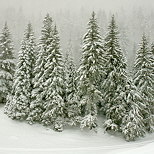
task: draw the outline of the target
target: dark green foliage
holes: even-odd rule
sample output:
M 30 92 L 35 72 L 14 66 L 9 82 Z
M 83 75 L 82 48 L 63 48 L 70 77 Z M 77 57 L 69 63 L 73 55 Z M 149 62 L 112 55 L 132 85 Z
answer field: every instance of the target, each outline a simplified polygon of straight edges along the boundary
M 45 110 L 43 104 L 45 100 L 45 93 L 44 89 L 46 86 L 45 87 L 45 82 L 47 79 L 46 75 L 47 77 L 49 74 L 49 73 L 45 71 L 45 65 L 47 62 L 47 57 L 51 52 L 51 48 L 53 39 L 53 35 L 52 18 L 48 15 L 50 14 L 47 14 L 44 19 L 42 28 L 41 33 L 42 34 L 40 39 L 39 50 L 37 57 L 36 64 L 33 72 L 35 77 L 34 76 L 33 82 L 34 86 L 32 94 L 32 100 L 30 106 L 30 113 L 27 120 L 29 121 L 29 123 L 41 122 L 42 120 L 41 116 L 42 116 L 43 111 Z
M 142 41 L 141 41 L 139 50 L 137 51 L 137 55 L 134 67 L 134 82 L 137 87 L 145 99 L 144 103 L 146 106 L 146 110 L 142 111 L 144 112 L 144 116 L 145 122 L 147 129 L 149 132 L 153 131 L 154 117 L 153 119 L 152 111 L 154 104 L 154 95 L 153 97 L 154 91 L 154 58 L 152 53 L 153 51 L 153 49 L 149 49 L 148 41 L 145 35 L 142 36 Z
M 8 94 L 11 92 L 12 86 L 13 77 L 15 68 L 15 59 L 13 53 L 13 47 L 11 38 L 10 33 L 6 22 L 5 25 L 2 31 L 0 38 L 0 103 L 6 103 L 6 99 Z
M 139 92 L 136 87 L 133 83 L 132 81 L 128 80 L 125 91 L 125 94 L 123 100 L 126 101 L 127 106 L 125 115 L 123 116 L 121 130 L 126 140 L 129 141 L 135 140 L 138 137 L 142 137 L 146 134 L 145 133 L 146 128 L 145 130 L 144 118 L 143 111 L 146 110 L 146 107 L 144 103 L 145 100 Z
M 69 54 L 70 53 L 66 54 L 65 63 L 65 78 L 66 94 L 66 105 L 65 109 L 66 115 L 66 120 L 67 124 L 72 125 L 70 126 L 74 125 L 78 125 L 76 124 L 79 123 L 80 118 L 79 117 L 80 113 L 80 109 L 78 101 L 77 90 L 77 79 L 76 81 L 77 75 L 76 68 L 74 64 L 73 60 L 70 56 Z
M 81 122 L 81 128 L 87 127 L 90 129 L 96 128 L 97 126 L 97 104 L 101 99 L 101 93 L 98 89 L 98 81 L 100 81 L 102 73 L 103 64 L 103 60 L 102 53 L 103 55 L 102 39 L 99 33 L 99 28 L 96 20 L 95 13 L 93 12 L 89 22 L 88 25 L 88 31 L 85 35 L 83 39 L 83 44 L 82 51 L 83 51 L 81 64 L 78 71 L 79 75 L 78 76 L 78 96 L 80 97 L 80 101 L 79 106 L 81 106 L 82 117 Z
M 60 42 L 57 29 L 56 30 L 56 26 L 53 31 L 53 39 L 52 43 L 50 47 L 50 53 L 46 59 L 47 61 L 45 65 L 45 72 L 46 78 L 44 91 L 45 93 L 45 100 L 43 104 L 43 106 L 45 109 L 42 115 L 42 120 L 43 124 L 51 126 L 49 125 L 53 124 L 53 129 L 57 131 L 61 131 L 63 130 L 64 122 L 64 109 L 65 105 L 64 98 L 64 82 L 63 65 L 62 56 L 60 52 Z
M 7 108 L 8 106 L 7 114 L 13 119 L 19 119 L 21 120 L 26 119 L 29 113 L 30 106 L 32 94 L 33 85 L 32 82 L 33 76 L 33 72 L 35 60 L 35 54 L 36 56 L 35 49 L 35 40 L 31 24 L 28 24 L 28 25 L 25 31 L 23 40 L 21 44 L 21 48 L 19 52 L 18 59 L 17 67 L 16 68 L 14 80 L 13 85 L 13 89 L 11 93 L 12 96 L 8 99 L 8 101 L 6 105 Z
M 105 52 L 105 63 L 104 67 L 105 75 L 104 80 L 102 84 L 103 104 L 102 102 L 103 107 L 102 108 L 107 118 L 110 121 L 111 125 L 117 126 L 113 128 L 117 130 L 118 130 L 122 122 L 122 118 L 125 114 L 126 110 L 126 103 L 123 99 L 123 94 L 125 90 L 126 82 L 127 78 L 126 69 L 126 65 L 125 60 L 120 47 L 119 42 L 118 32 L 114 17 L 113 15 L 112 18 L 108 28 L 108 32 L 106 37 L 105 40 L 104 48 Z M 108 124 L 107 129 L 112 130 L 112 127 L 110 129 Z M 105 122 L 108 123 L 108 122 L 109 121 Z

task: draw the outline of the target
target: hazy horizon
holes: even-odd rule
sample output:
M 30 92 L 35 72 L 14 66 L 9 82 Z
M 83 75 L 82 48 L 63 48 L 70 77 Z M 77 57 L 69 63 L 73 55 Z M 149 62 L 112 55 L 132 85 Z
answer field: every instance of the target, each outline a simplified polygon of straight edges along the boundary
M 126 0 L 64 0 L 40 0 L 0 0 L 0 8 L 3 10 L 11 7 L 12 8 L 16 10 L 17 10 L 22 7 L 25 13 L 29 13 L 44 12 L 53 11 L 53 12 L 61 10 L 66 9 L 74 11 L 78 11 L 82 8 L 85 8 L 91 10 L 98 10 L 100 9 L 111 12 L 113 11 L 117 11 L 122 8 L 126 11 L 131 11 L 134 7 L 139 8 L 143 8 L 147 10 L 151 10 L 154 9 L 154 5 L 153 0 L 132 0 L 134 1 Z
M 61 41 L 62 51 L 67 51 L 69 39 L 72 41 L 72 49 L 77 60 L 79 59 L 82 40 L 82 36 L 84 35 L 91 12 L 94 11 L 97 13 L 98 23 L 100 27 L 101 34 L 104 38 L 106 32 L 108 23 L 112 14 L 115 14 L 120 33 L 122 35 L 121 39 L 123 46 L 127 48 L 127 51 L 130 58 L 134 56 L 133 54 L 134 50 L 134 45 L 137 46 L 141 38 L 141 35 L 145 32 L 150 40 L 150 42 L 154 42 L 154 33 L 153 29 L 154 25 L 154 5 L 153 0 L 105 0 L 0 0 L 0 29 L 2 29 L 4 25 L 5 21 L 7 21 L 10 29 L 15 47 L 16 53 L 20 47 L 20 43 L 22 39 L 25 28 L 28 22 L 32 23 L 37 41 L 38 41 L 41 34 L 42 21 L 46 13 L 50 13 L 54 20 L 57 25 Z M 125 40 L 122 37 L 126 37 Z

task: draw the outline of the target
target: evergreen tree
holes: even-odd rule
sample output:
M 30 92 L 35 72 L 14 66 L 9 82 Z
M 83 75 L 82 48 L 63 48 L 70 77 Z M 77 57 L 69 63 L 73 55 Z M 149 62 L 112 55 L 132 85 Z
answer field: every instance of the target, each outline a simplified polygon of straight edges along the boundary
M 126 103 L 123 99 L 123 94 L 125 90 L 126 82 L 127 79 L 126 68 L 125 58 L 124 57 L 121 49 L 119 43 L 118 29 L 113 15 L 112 18 L 108 28 L 108 32 L 106 37 L 105 40 L 104 48 L 105 52 L 105 62 L 106 60 L 104 67 L 105 73 L 104 80 L 102 83 L 102 87 L 103 99 L 102 108 L 107 118 L 107 120 L 104 125 L 107 131 L 108 130 L 113 130 L 115 131 L 119 129 L 122 122 L 122 118 L 125 114 L 126 110 Z
M 46 94 L 45 96 L 45 100 L 44 105 L 45 110 L 42 115 L 42 121 L 45 125 L 49 125 L 53 124 L 53 129 L 57 131 L 61 131 L 63 130 L 64 122 L 64 109 L 65 105 L 64 98 L 64 74 L 63 65 L 62 56 L 60 52 L 60 42 L 57 30 L 55 26 L 53 33 L 53 41 L 50 48 L 50 53 L 47 57 L 47 61 L 44 67 L 45 67 L 46 77 L 45 86 L 46 86 L 44 90 Z
M 78 102 L 77 89 L 77 80 L 76 82 L 77 75 L 76 68 L 73 61 L 72 57 L 70 57 L 70 53 L 68 53 L 66 54 L 65 63 L 65 80 L 66 84 L 65 82 L 66 90 L 66 115 L 67 123 L 72 126 L 72 125 L 76 125 L 79 121 L 80 109 L 78 106 Z
M 78 95 L 80 99 L 79 107 L 81 107 L 81 117 L 82 115 L 81 124 L 81 128 L 87 127 L 90 129 L 96 128 L 97 126 L 97 104 L 101 99 L 101 93 L 98 89 L 98 83 L 100 80 L 102 73 L 103 59 L 102 55 L 103 51 L 102 44 L 102 39 L 99 33 L 99 29 L 95 15 L 94 11 L 93 13 L 88 24 L 88 31 L 85 35 L 83 39 L 83 45 L 82 50 L 83 52 L 81 64 L 78 71 Z
M 121 130 L 124 136 L 127 141 L 135 140 L 138 137 L 143 137 L 145 134 L 145 128 L 144 121 L 144 117 L 142 112 L 146 109 L 146 106 L 144 104 L 144 99 L 139 92 L 136 87 L 133 83 L 132 81 L 128 80 L 125 90 L 124 95 L 124 99 L 122 100 L 126 101 L 127 106 L 126 110 L 126 114 L 124 116 L 122 120 L 122 125 Z
M 11 38 L 10 33 L 6 22 L 5 25 L 2 31 L 0 38 L 0 103 L 6 103 L 6 99 L 8 94 L 11 92 L 13 76 L 14 74 L 15 65 L 13 51 L 13 47 Z
M 152 44 L 151 47 L 150 55 L 148 55 L 152 57 L 149 57 L 151 62 L 151 72 L 152 76 L 151 74 L 152 78 L 152 84 L 151 89 L 152 87 L 152 91 L 154 94 L 154 44 Z M 153 115 L 153 120 L 154 118 L 154 100 L 153 102 L 154 98 L 154 95 L 151 95 L 151 104 L 150 102 L 151 107 L 151 111 Z
M 34 74 L 35 76 L 33 80 L 34 87 L 32 93 L 32 100 L 30 106 L 30 113 L 27 119 L 27 122 L 28 120 L 30 124 L 37 122 L 41 122 L 42 120 L 41 116 L 45 109 L 43 105 L 44 103 L 46 94 L 44 89 L 45 89 L 46 86 L 45 83 L 48 78 L 45 76 L 49 76 L 49 74 L 46 70 L 45 65 L 47 62 L 47 56 L 50 55 L 52 47 L 53 35 L 52 19 L 48 13 L 43 20 L 43 25 L 41 33 L 42 33 L 40 40 L 39 49 L 39 51 L 37 57 L 36 64 L 34 70 Z
M 136 59 L 134 69 L 134 82 L 135 84 L 138 88 L 144 98 L 146 98 L 145 102 L 144 103 L 147 107 L 147 109 L 143 112 L 145 112 L 144 115 L 146 117 L 144 117 L 147 129 L 147 130 L 151 132 L 153 129 L 153 120 L 154 120 L 152 116 L 152 110 L 154 102 L 153 96 L 154 92 L 154 60 L 152 52 L 153 51 L 149 49 L 147 38 L 144 34 L 142 37 L 142 42 L 141 42 L 139 50 L 138 50 Z
M 35 60 L 35 40 L 34 35 L 31 24 L 28 24 L 28 25 L 25 31 L 23 40 L 21 44 L 21 48 L 19 52 L 19 57 L 15 74 L 14 80 L 12 93 L 12 97 L 8 100 L 7 104 L 8 108 L 7 114 L 13 119 L 17 119 L 21 120 L 26 119 L 29 113 L 29 111 L 33 86 L 32 82 L 33 76 L 33 72 Z

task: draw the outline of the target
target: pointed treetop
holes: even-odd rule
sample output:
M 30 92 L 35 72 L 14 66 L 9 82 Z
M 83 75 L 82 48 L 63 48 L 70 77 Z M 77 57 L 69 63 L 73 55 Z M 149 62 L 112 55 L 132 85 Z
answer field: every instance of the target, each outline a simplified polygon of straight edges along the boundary
M 142 38 L 142 44 L 143 42 L 146 46 L 148 43 L 147 37 L 145 33 L 143 33 Z
M 42 36 L 41 34 L 40 43 L 39 43 L 44 49 L 45 51 L 46 49 L 46 47 L 51 44 L 53 37 L 53 24 L 52 26 L 53 21 L 49 14 L 48 14 L 44 17 L 43 24 L 41 32 Z
M 92 12 L 92 16 L 89 20 L 88 25 L 87 27 L 88 31 L 84 36 L 83 38 L 83 42 L 86 42 L 86 39 L 90 38 L 92 43 L 93 42 L 95 41 L 93 40 L 97 41 L 97 39 L 102 40 L 100 33 L 99 27 L 97 22 L 97 18 L 95 16 L 95 12 Z
M 141 52 L 146 53 L 149 49 L 148 44 L 148 40 L 145 33 L 143 33 L 141 41 L 139 45 L 140 47 L 137 53 L 140 54 Z
M 6 33 L 4 34 L 9 35 L 10 34 L 7 22 L 7 20 L 4 25 L 4 27 L 2 31 L 2 34 Z
M 5 23 L 4 27 L 8 28 L 7 21 L 5 21 Z
M 113 16 L 112 14 L 111 21 L 109 27 L 110 29 L 112 26 L 113 29 L 117 29 L 115 18 L 114 14 Z
M 13 52 L 12 53 L 13 49 L 13 45 L 10 32 L 8 26 L 7 27 L 7 22 L 5 22 L 4 26 L 0 35 L 1 50 L 0 48 L 0 50 L 4 51 L 0 54 L 0 56 L 4 57 L 2 58 L 6 57 L 8 58 L 9 57 L 12 59 L 14 59 Z
M 33 31 L 32 24 L 29 22 L 27 25 L 24 35 L 25 35 L 25 39 L 29 39 L 32 34 L 34 34 Z
M 50 18 L 50 14 L 48 12 L 46 15 L 47 18 Z
M 48 25 L 50 27 L 51 26 L 53 21 L 50 15 L 49 14 L 48 12 L 44 19 L 43 23 L 45 24 L 43 25 Z
M 142 35 L 142 40 L 146 40 L 146 36 L 145 31 Z
M 112 18 L 112 21 L 115 21 L 115 15 L 113 14 L 111 18 Z
M 32 26 L 31 22 L 28 22 L 27 27 L 29 30 L 32 30 Z
M 96 14 L 93 10 L 90 20 L 91 21 L 95 21 L 96 19 Z
M 92 18 L 95 18 L 96 14 L 93 10 L 92 14 Z
M 55 24 L 53 31 L 53 34 L 56 40 L 59 41 L 60 41 L 59 38 L 57 27 Z

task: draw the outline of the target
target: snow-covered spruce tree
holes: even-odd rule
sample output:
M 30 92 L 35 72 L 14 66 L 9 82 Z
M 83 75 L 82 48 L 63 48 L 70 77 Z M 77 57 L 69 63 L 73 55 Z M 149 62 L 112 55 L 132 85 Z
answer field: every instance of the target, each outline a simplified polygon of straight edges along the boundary
M 66 55 L 64 64 L 65 68 L 65 78 L 66 94 L 66 104 L 65 108 L 66 112 L 65 115 L 66 113 L 66 122 L 67 124 L 72 126 L 73 125 L 77 125 L 78 121 L 79 123 L 80 107 L 79 109 L 78 104 L 77 87 L 77 80 L 76 82 L 77 75 L 76 68 L 72 58 L 70 55 L 70 53 L 67 53 Z
M 12 86 L 12 82 L 15 68 L 15 64 L 13 52 L 13 47 L 11 38 L 10 33 L 6 22 L 5 25 L 2 31 L 0 38 L 0 103 L 6 103 L 6 99 L 7 95 L 11 92 Z
M 8 116 L 12 118 L 13 119 L 17 119 L 21 120 L 26 119 L 29 113 L 30 104 L 31 100 L 33 86 L 32 82 L 33 76 L 33 72 L 35 60 L 35 40 L 33 31 L 31 23 L 30 25 L 29 23 L 25 31 L 23 40 L 21 44 L 21 48 L 19 52 L 18 61 L 16 69 L 15 74 L 13 85 L 12 95 L 11 99 L 8 99 L 7 106 L 8 106 L 8 110 L 7 112 Z
M 62 54 L 60 52 L 60 42 L 57 29 L 56 30 L 56 25 L 53 31 L 53 40 L 51 45 L 49 49 L 50 49 L 50 53 L 47 57 L 47 61 L 44 67 L 45 67 L 46 77 L 45 86 L 46 86 L 44 90 L 46 94 L 45 96 L 45 100 L 44 105 L 45 110 L 42 115 L 42 121 L 44 125 L 51 126 L 49 125 L 53 124 L 53 129 L 57 131 L 61 131 L 63 130 L 64 122 L 64 116 L 65 118 L 64 111 L 65 104 L 64 99 L 64 70 L 62 58 Z
M 93 13 L 88 24 L 88 32 L 84 35 L 83 39 L 83 43 L 82 52 L 83 52 L 82 56 L 82 60 L 80 66 L 78 70 L 78 82 L 77 86 L 78 90 L 78 95 L 80 100 L 79 105 L 80 108 L 81 106 L 81 117 L 82 115 L 81 122 L 81 129 L 85 127 L 87 127 L 90 129 L 96 128 L 97 126 L 97 104 L 101 99 L 101 93 L 98 89 L 98 83 L 100 80 L 102 73 L 103 60 L 102 53 L 103 55 L 102 39 L 99 33 L 99 29 L 95 15 L 94 11 Z
M 46 70 L 45 65 L 47 62 L 47 56 L 50 55 L 51 51 L 51 47 L 53 39 L 53 34 L 52 19 L 49 14 L 47 14 L 44 19 L 43 22 L 43 26 L 41 32 L 42 35 L 41 35 L 39 47 L 39 51 L 37 56 L 36 57 L 36 62 L 34 70 L 34 74 L 35 76 L 33 80 L 34 87 L 32 93 L 32 100 L 30 106 L 30 112 L 28 117 L 27 120 L 30 124 L 37 122 L 41 122 L 42 121 L 41 117 L 44 110 L 45 110 L 43 105 L 45 101 L 45 95 L 46 97 L 45 90 L 45 83 L 47 79 L 46 76 L 50 75 L 49 74 Z
M 119 43 L 118 29 L 115 20 L 114 16 L 112 16 L 112 18 L 108 28 L 108 32 L 106 37 L 105 40 L 104 46 L 105 54 L 105 61 L 106 61 L 104 66 L 105 74 L 106 74 L 103 82 L 102 83 L 102 89 L 103 99 L 102 108 L 104 113 L 105 113 L 107 120 L 104 125 L 106 129 L 107 130 L 111 130 L 116 131 L 119 129 L 122 122 L 122 118 L 125 114 L 126 110 L 126 103 L 123 99 L 123 93 L 125 90 L 126 83 L 127 79 L 126 68 L 125 58 L 124 57 L 121 49 Z
M 150 55 L 149 56 L 151 56 L 151 57 L 149 57 L 152 64 L 151 64 L 151 72 L 152 72 L 152 75 L 153 77 L 152 77 L 153 79 L 152 79 L 152 87 L 151 86 L 153 93 L 154 93 L 154 43 L 152 43 L 152 45 L 151 45 L 151 51 L 150 51 Z M 150 96 L 152 96 L 151 100 L 153 100 L 153 102 L 150 103 L 151 104 L 151 107 L 150 107 L 151 108 L 151 111 L 153 115 L 154 116 L 154 94 Z M 153 118 L 154 118 L 154 117 Z
M 144 116 L 146 127 L 147 127 L 147 131 L 151 132 L 152 130 L 153 132 L 153 125 L 154 120 L 152 114 L 152 110 L 154 103 L 154 82 L 154 60 L 152 54 L 152 50 L 149 49 L 149 47 L 147 39 L 145 35 L 142 36 L 142 41 L 141 41 L 139 50 L 137 51 L 137 55 L 134 67 L 134 82 L 137 87 L 141 93 L 144 98 L 146 98 L 144 103 L 147 107 L 146 110 L 142 111 L 145 117 Z
M 136 87 L 131 80 L 128 79 L 128 81 L 125 90 L 123 94 L 123 100 L 126 101 L 127 106 L 125 115 L 124 116 L 122 120 L 122 124 L 121 129 L 122 133 L 127 141 L 131 141 L 136 139 L 138 137 L 143 137 L 145 133 L 144 115 L 143 115 L 142 111 L 146 109 L 146 105 L 144 103 L 145 100 L 139 92 Z

